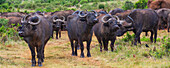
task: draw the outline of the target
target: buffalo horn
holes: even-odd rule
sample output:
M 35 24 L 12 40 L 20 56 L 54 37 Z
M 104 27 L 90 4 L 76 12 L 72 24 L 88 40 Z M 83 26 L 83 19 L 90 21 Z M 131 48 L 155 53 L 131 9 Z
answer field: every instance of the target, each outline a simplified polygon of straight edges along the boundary
M 112 19 L 113 18 L 110 18 L 106 21 L 104 21 L 104 18 L 109 16 L 111 15 L 106 15 L 102 17 L 101 21 L 104 23 L 106 23 Z
M 80 11 L 78 15 L 81 17 L 86 17 L 87 16 L 87 12 L 85 15 L 81 15 L 82 11 Z
M 36 25 L 40 23 L 41 19 L 38 15 L 36 15 L 38 18 L 38 22 L 35 23 L 30 21 L 27 23 L 30 23 L 32 25 Z
M 119 21 L 120 23 L 120 20 L 118 16 L 114 15 L 112 16 L 115 17 L 118 23 Z
M 98 16 L 97 12 L 93 10 L 91 11 L 94 12 L 96 17 Z

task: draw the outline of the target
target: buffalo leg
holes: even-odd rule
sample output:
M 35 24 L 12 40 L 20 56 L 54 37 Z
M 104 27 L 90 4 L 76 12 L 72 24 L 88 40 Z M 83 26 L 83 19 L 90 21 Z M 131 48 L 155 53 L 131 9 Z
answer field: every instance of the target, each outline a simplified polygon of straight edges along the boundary
M 148 36 L 148 32 L 145 32 L 145 36 Z
M 137 41 L 141 39 L 139 38 L 142 31 L 140 30 L 136 32 L 135 35 L 135 40 L 134 45 L 137 45 Z
M 81 56 L 79 57 L 84 58 L 84 51 L 83 53 L 84 49 L 83 41 L 81 39 L 80 37 L 78 41 L 80 42 L 81 52 Z
M 108 40 L 103 39 L 104 49 L 106 51 L 108 51 Z
M 98 41 L 100 45 L 100 52 L 102 52 L 102 43 L 100 38 L 97 38 Z
M 170 26 L 170 21 L 168 21 L 167 24 L 167 31 L 170 32 L 169 30 Z
M 72 52 L 72 56 L 74 56 L 75 55 L 74 48 L 73 40 L 70 40 L 71 44 Z
M 87 57 L 91 57 L 90 50 L 91 39 L 87 41 Z
M 153 43 L 153 31 L 151 31 L 150 41 Z
M 42 66 L 43 55 L 43 51 L 44 45 L 43 43 L 40 47 L 37 47 L 37 52 L 38 62 L 38 66 Z
M 59 31 L 57 29 L 56 31 L 56 39 L 58 39 L 58 35 Z
M 59 38 L 61 38 L 61 29 L 59 29 Z
M 139 35 L 138 42 L 139 43 L 141 44 L 140 37 Z
M 116 38 L 115 36 L 111 42 L 110 46 L 112 53 L 113 51 L 114 44 L 116 39 Z
M 33 47 L 29 45 L 28 45 L 31 51 L 32 57 L 32 66 L 36 66 L 35 53 L 35 47 Z
M 156 43 L 157 35 L 157 28 L 155 28 L 154 35 L 154 40 L 155 38 L 154 43 Z
M 75 56 L 77 56 L 77 51 L 78 43 L 79 42 L 75 41 Z

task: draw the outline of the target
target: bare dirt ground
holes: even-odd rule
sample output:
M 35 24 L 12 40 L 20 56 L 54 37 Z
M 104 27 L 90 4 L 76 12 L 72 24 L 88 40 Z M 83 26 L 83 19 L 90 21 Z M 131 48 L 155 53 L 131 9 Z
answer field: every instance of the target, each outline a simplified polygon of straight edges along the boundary
M 71 48 L 69 40 L 66 31 L 63 31 L 62 34 L 61 38 L 57 39 L 59 40 L 54 39 L 50 39 L 50 40 L 47 44 L 45 50 L 45 61 L 43 64 L 42 68 L 73 68 L 71 67 L 80 68 L 120 68 L 128 67 L 132 68 L 137 67 L 137 68 L 154 67 L 170 67 L 170 57 L 164 57 L 161 59 L 156 59 L 156 60 L 152 58 L 147 58 L 140 55 L 136 54 L 136 57 L 134 57 L 134 54 L 130 54 L 130 57 L 124 56 L 126 54 L 124 50 L 120 50 L 119 52 L 116 51 L 112 52 L 108 51 L 100 52 L 98 43 L 95 36 L 94 35 L 92 40 L 91 47 L 91 53 L 92 57 L 89 58 L 86 56 L 87 52 L 86 48 L 84 49 L 85 53 L 85 58 L 80 58 L 80 50 L 78 50 L 78 56 L 71 56 Z M 11 45 L 6 45 L 0 44 L 0 68 L 30 68 L 31 66 L 31 54 L 29 49 L 27 45 L 24 41 L 19 41 L 15 42 L 11 42 Z M 148 41 L 149 42 L 142 42 L 141 47 L 140 46 L 138 51 L 139 53 L 142 52 L 142 48 L 144 50 L 148 50 L 144 47 L 145 43 L 147 43 L 152 45 L 154 45 L 152 46 L 161 44 L 161 42 L 157 42 L 156 44 L 152 44 Z M 158 38 L 162 38 L 164 35 L 168 35 L 168 37 L 170 37 L 170 33 L 164 30 L 160 30 L 162 31 L 158 31 Z M 139 47 L 137 47 L 131 46 L 122 47 L 122 48 L 126 48 L 129 52 L 134 51 L 130 49 L 128 50 L 129 47 L 135 48 L 137 48 Z M 122 38 L 123 37 L 120 37 L 116 39 L 118 40 Z M 143 32 L 141 36 L 145 36 Z M 120 43 L 122 42 L 118 41 L 116 41 Z M 86 43 L 83 44 L 86 46 Z M 149 34 L 150 35 L 146 37 L 148 37 L 151 35 Z

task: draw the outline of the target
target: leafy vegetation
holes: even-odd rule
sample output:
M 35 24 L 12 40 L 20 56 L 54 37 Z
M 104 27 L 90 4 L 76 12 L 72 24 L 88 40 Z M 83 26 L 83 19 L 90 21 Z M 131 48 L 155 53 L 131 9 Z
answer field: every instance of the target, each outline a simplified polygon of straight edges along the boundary
M 136 2 L 134 6 L 136 9 L 143 9 L 148 8 L 147 5 L 148 0 L 140 0 Z
M 124 10 L 130 10 L 134 8 L 134 6 L 132 2 L 130 1 L 126 1 L 122 7 Z
M 7 22 L 8 24 L 8 20 L 4 19 L 1 19 L 0 17 L 0 27 L 1 25 L 0 30 L 0 40 L 3 44 L 4 43 L 8 41 L 12 41 L 11 40 L 16 41 L 21 38 L 19 37 L 17 32 L 16 29 L 17 31 L 17 27 L 18 26 L 14 26 L 15 24 L 12 24 L 12 26 L 13 26 L 15 27 L 9 28 Z M 19 27 L 19 24 L 18 25 Z

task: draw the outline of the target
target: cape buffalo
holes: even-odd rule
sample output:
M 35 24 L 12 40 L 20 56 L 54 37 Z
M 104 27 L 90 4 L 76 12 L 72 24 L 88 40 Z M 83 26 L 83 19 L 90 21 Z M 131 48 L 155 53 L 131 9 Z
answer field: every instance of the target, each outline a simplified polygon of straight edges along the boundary
M 67 17 L 67 19 L 66 28 L 68 32 L 68 36 L 71 44 L 72 51 L 72 55 L 78 56 L 77 55 L 77 47 L 78 43 L 80 44 L 81 48 L 81 55 L 80 57 L 84 58 L 84 48 L 83 41 L 86 41 L 87 43 L 87 57 L 91 57 L 90 50 L 90 45 L 92 37 L 93 31 L 92 33 L 92 28 L 98 21 L 96 18 L 97 14 L 98 13 L 94 11 L 92 12 L 84 12 L 80 11 L 78 14 L 74 14 Z M 75 45 L 74 47 L 73 41 L 77 42 L 75 44 Z M 75 51 L 74 49 L 75 46 Z
M 31 51 L 32 57 L 32 66 L 35 66 L 36 65 L 35 54 L 35 47 L 37 51 L 38 65 L 38 66 L 42 66 L 42 62 L 44 61 L 44 49 L 47 42 L 50 38 L 52 31 L 52 24 L 43 16 L 36 13 L 35 14 L 31 14 L 30 16 L 30 14 L 26 16 L 22 19 L 21 20 L 22 25 L 23 26 L 19 27 L 19 36 L 23 37 L 25 41 L 28 45 Z
M 169 8 L 170 10 L 170 0 L 158 0 L 152 1 L 154 0 L 148 0 L 148 5 L 147 3 L 149 9 L 150 8 L 156 10 L 162 8 Z
M 94 28 L 93 26 L 93 30 L 95 34 L 95 36 L 96 36 L 98 41 L 100 44 L 100 51 L 102 51 L 102 43 L 104 46 L 104 50 L 106 50 L 107 52 L 108 48 L 108 41 L 111 41 L 110 47 L 112 52 L 113 50 L 114 43 L 116 39 L 116 32 L 119 28 L 118 24 L 117 26 L 117 22 L 116 18 L 115 18 L 108 14 L 105 15 L 98 18 L 99 19 L 99 23 L 95 24 Z
M 52 17 L 53 21 L 53 26 L 52 37 L 53 39 L 53 32 L 56 31 L 56 39 L 58 39 L 58 33 L 60 38 L 61 36 L 61 30 L 63 27 L 64 22 L 65 24 L 65 19 L 64 15 L 62 19 L 57 18 L 59 17 L 58 16 L 54 16 Z
M 170 9 L 166 8 L 161 8 L 163 9 L 156 10 L 156 11 L 158 15 L 160 20 L 159 21 L 158 26 L 159 24 L 159 30 L 161 28 L 162 24 L 168 24 L 167 25 L 167 30 L 169 33 L 170 23 L 168 20 L 170 18 L 169 13 L 170 15 Z M 164 23 L 164 22 L 165 22 L 166 23 Z
M 117 13 L 120 13 L 125 11 L 119 8 L 117 8 L 115 9 L 110 11 L 109 14 L 114 15 Z
M 119 23 L 122 24 L 123 24 L 117 32 L 117 36 L 122 36 L 125 32 L 129 31 L 133 31 L 135 34 L 135 40 L 134 45 L 137 45 L 137 40 L 140 44 L 141 43 L 140 40 L 140 35 L 142 31 L 146 32 L 150 31 L 151 33 L 150 39 L 152 43 L 153 42 L 153 33 L 154 35 L 154 39 L 158 38 L 157 37 L 157 30 L 159 18 L 157 14 L 154 10 L 148 9 L 142 9 L 144 10 L 140 9 L 135 9 L 137 10 L 133 10 L 127 17 L 127 20 L 124 20 Z M 154 41 L 155 43 L 156 41 L 156 40 Z M 128 23 L 129 22 L 131 23 Z

